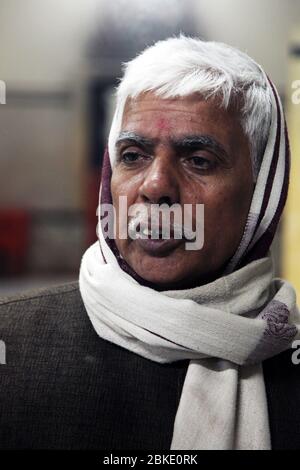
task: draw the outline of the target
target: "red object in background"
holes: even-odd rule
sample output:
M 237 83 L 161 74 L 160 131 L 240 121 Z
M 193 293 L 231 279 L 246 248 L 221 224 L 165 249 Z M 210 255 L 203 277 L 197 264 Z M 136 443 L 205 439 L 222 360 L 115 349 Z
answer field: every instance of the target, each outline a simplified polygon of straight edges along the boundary
M 29 235 L 30 217 L 27 211 L 19 209 L 0 209 L 0 273 L 2 276 L 17 275 L 22 274 L 26 267 L 26 263 L 28 247 Z

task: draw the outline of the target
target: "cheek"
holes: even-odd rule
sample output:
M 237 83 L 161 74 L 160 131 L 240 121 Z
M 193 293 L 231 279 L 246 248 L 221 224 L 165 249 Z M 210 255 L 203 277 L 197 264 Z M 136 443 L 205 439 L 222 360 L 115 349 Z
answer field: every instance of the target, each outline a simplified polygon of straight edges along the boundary
M 196 203 L 204 203 L 204 228 L 206 245 L 217 246 L 219 250 L 222 245 L 230 247 L 232 245 L 238 243 L 242 235 L 246 221 L 251 201 L 252 192 L 246 184 L 239 182 L 235 184 L 231 182 L 218 181 L 213 184 L 204 185 L 199 189 L 190 194 L 189 199 Z
M 136 202 L 138 193 L 139 183 L 140 185 L 139 178 L 131 174 L 126 173 L 122 171 L 114 170 L 112 175 L 111 186 L 112 201 L 115 209 L 116 218 L 115 222 L 116 236 L 116 244 L 121 254 L 126 255 L 127 250 L 131 245 L 130 238 L 126 237 L 125 240 L 120 234 L 127 233 L 128 215 L 128 209 Z M 120 198 L 126 196 L 126 201 L 124 204 L 124 198 L 121 204 Z
M 111 181 L 111 192 L 114 205 L 117 211 L 119 204 L 117 199 L 121 196 L 127 196 L 128 204 L 132 204 L 134 201 L 138 192 L 139 182 L 137 177 L 135 176 L 125 174 L 117 170 L 114 170 Z
M 233 188 L 232 187 L 217 191 L 208 201 L 207 205 L 220 220 L 226 221 L 230 222 L 230 229 L 241 224 L 244 220 L 247 215 L 248 211 L 248 198 L 244 191 L 240 188 Z M 226 226 L 221 228 L 226 230 Z

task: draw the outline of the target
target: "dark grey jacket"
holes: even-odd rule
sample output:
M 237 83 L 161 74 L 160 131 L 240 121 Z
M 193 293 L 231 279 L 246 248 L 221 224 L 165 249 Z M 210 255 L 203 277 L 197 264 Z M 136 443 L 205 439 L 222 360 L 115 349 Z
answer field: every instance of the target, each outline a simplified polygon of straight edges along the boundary
M 91 324 L 82 301 L 77 282 L 66 285 L 12 298 L 0 300 L 0 339 L 6 343 L 6 365 L 0 365 L 0 449 L 122 449 L 166 450 L 170 448 L 174 421 L 189 360 L 168 364 L 159 364 L 141 357 L 98 337 Z M 292 350 L 289 350 L 263 363 L 268 401 L 272 443 L 274 449 L 300 449 L 300 366 L 293 365 L 291 359 Z

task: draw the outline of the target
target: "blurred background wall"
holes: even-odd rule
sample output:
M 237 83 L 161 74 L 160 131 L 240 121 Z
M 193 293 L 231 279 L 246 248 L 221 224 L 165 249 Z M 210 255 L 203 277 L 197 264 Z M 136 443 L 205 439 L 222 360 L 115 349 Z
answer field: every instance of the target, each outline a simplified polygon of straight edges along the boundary
M 295 149 L 294 160 L 299 159 L 298 119 L 300 106 L 291 104 L 292 82 L 300 77 L 300 71 L 296 64 L 300 63 L 300 0 L 255 0 L 251 2 L 239 0 L 37 0 L 0 0 L 0 79 L 6 84 L 6 104 L 0 104 L 0 295 L 77 278 L 81 256 L 87 246 L 95 240 L 97 196 L 101 171 L 101 160 L 113 110 L 113 93 L 117 77 L 121 77 L 121 62 L 129 59 L 147 45 L 181 31 L 210 40 L 222 41 L 237 47 L 246 52 L 261 64 L 276 84 L 283 99 L 293 131 L 291 145 Z M 298 182 L 299 170 L 295 166 L 292 195 L 293 203 L 288 206 L 286 221 L 275 241 L 276 267 L 278 273 L 287 275 L 293 281 L 300 278 L 299 268 L 295 268 L 295 254 L 300 244 L 300 231 L 288 228 L 298 220 Z

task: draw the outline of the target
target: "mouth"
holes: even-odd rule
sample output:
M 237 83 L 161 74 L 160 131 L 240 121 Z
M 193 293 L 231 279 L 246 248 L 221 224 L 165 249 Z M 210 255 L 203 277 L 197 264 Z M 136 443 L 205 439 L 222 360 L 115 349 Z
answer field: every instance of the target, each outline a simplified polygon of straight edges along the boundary
M 147 253 L 153 256 L 165 256 L 167 255 L 176 248 L 182 243 L 182 239 L 176 239 L 172 238 L 168 239 L 164 239 L 160 238 L 161 239 L 143 238 L 137 238 L 134 242 L 139 246 Z
M 184 241 L 184 237 L 181 230 L 171 227 L 167 229 L 163 229 L 161 226 L 152 224 L 151 229 L 146 225 L 139 225 L 139 230 L 135 235 L 133 239 L 135 243 L 139 246 L 147 253 L 153 256 L 165 256 L 167 255 L 176 248 Z

